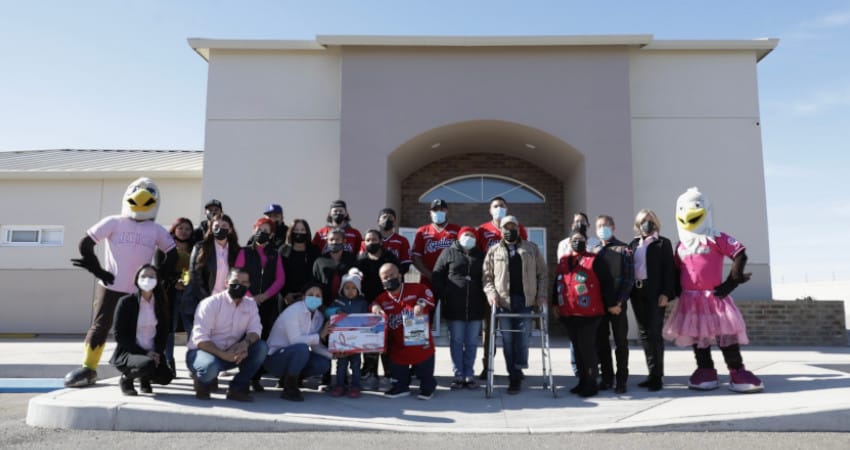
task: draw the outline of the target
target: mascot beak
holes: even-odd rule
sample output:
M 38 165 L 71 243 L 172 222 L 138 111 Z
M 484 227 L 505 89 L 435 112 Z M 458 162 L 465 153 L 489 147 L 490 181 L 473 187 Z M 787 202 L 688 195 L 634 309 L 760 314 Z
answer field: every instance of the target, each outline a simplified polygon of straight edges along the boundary
M 126 200 L 129 205 L 130 210 L 135 213 L 146 212 L 150 210 L 156 205 L 157 201 L 155 197 L 146 189 L 142 188 L 127 197 Z
M 677 215 L 677 219 L 679 227 L 687 231 L 693 231 L 699 228 L 705 219 L 706 215 L 706 208 L 691 208 Z

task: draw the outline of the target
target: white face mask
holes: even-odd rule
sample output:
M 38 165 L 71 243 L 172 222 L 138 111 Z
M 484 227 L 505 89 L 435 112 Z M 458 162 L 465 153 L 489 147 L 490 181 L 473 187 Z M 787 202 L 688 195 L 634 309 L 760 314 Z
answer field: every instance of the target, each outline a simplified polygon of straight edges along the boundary
M 467 234 L 465 234 L 458 239 L 459 243 L 465 250 L 469 250 L 476 246 L 476 238 Z
M 610 240 L 613 235 L 613 230 L 608 226 L 597 227 L 597 237 L 602 241 L 606 241 Z
M 490 210 L 491 216 L 494 220 L 500 220 L 506 216 L 507 214 L 507 209 L 503 207 L 495 207 Z
M 431 218 L 433 223 L 438 225 L 443 224 L 446 220 L 446 212 L 442 211 L 431 211 L 430 214 L 431 214 Z
M 155 288 L 157 284 L 157 279 L 152 277 L 148 277 L 140 276 L 137 281 L 138 286 L 142 291 L 149 292 Z

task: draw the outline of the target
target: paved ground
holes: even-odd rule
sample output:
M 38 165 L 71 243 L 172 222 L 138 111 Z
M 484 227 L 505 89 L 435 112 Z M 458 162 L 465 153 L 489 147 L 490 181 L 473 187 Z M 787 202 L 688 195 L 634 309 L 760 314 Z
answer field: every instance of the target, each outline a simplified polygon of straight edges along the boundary
M 694 366 L 691 351 L 673 349 L 667 351 L 667 387 L 659 393 L 649 393 L 633 385 L 646 375 L 641 351 L 633 346 L 630 361 L 633 375 L 629 393 L 619 396 L 609 392 L 583 401 L 565 391 L 576 382 L 568 373 L 568 351 L 563 341 L 556 341 L 553 350 L 558 398 L 539 388 L 540 352 L 532 350 L 525 390 L 515 397 L 504 392 L 505 377 L 497 376 L 497 388 L 492 399 L 486 399 L 482 390 L 454 392 L 447 389 L 450 367 L 447 347 L 438 348 L 437 372 L 441 386 L 431 401 L 422 401 L 415 398 L 385 399 L 377 393 L 366 393 L 362 399 L 337 399 L 316 390 L 306 390 L 307 401 L 297 404 L 278 399 L 278 389 L 270 388 L 250 405 L 223 400 L 223 394 L 216 394 L 212 402 L 195 401 L 184 370 L 171 386 L 155 388 L 155 396 L 122 397 L 113 377 L 86 389 L 61 390 L 32 397 L 28 402 L 27 423 L 42 428 L 159 431 L 366 431 L 430 433 L 437 437 L 450 433 L 465 435 L 472 433 L 526 434 L 602 431 L 632 432 L 707 431 L 850 431 L 850 354 L 847 348 L 747 348 L 744 353 L 745 362 L 766 381 L 766 393 L 750 395 L 733 394 L 725 388 L 705 393 L 686 390 L 685 383 Z M 80 358 L 81 339 L 77 338 L 0 340 L 0 377 L 19 376 L 23 366 L 31 377 L 59 377 Z M 264 380 L 271 388 L 274 380 Z

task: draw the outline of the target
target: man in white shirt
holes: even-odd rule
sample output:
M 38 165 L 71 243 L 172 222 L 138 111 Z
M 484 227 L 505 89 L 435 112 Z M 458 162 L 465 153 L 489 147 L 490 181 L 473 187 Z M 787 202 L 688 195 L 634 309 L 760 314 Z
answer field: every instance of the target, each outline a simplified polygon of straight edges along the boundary
M 281 398 L 292 401 L 304 401 L 303 395 L 298 387 L 298 377 L 307 377 L 325 374 L 330 370 L 332 355 L 321 341 L 326 338 L 330 332 L 329 322 L 325 324 L 324 316 L 318 309 L 322 304 L 322 290 L 320 284 L 310 286 L 305 292 L 303 300 L 294 303 L 285 309 L 276 320 L 269 334 L 268 341 L 268 354 L 264 366 L 266 371 L 282 379 L 284 388 L 281 394 Z
M 196 398 L 205 400 L 210 398 L 210 385 L 220 372 L 238 367 L 239 371 L 231 381 L 226 395 L 226 399 L 247 402 L 253 400 L 248 391 L 250 380 L 263 363 L 268 350 L 266 343 L 259 339 L 262 329 L 257 306 L 253 299 L 247 296 L 250 280 L 248 272 L 243 269 L 235 268 L 230 271 L 227 290 L 207 297 L 198 306 L 195 315 L 191 338 L 187 345 L 188 350 L 186 358 L 187 364 L 193 376 Z

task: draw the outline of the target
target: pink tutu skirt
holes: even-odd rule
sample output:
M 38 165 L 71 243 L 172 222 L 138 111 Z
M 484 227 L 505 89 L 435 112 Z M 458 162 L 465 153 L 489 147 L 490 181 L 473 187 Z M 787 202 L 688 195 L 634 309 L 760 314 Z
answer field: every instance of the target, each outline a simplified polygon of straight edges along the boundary
M 663 338 L 672 341 L 678 346 L 690 346 L 695 344 L 700 348 L 706 348 L 714 344 L 723 347 L 736 344 L 748 344 L 749 340 L 747 336 L 745 323 L 741 314 L 731 297 L 719 298 L 714 296 L 712 291 L 703 291 L 685 290 L 674 304 L 672 309 L 663 327 Z

